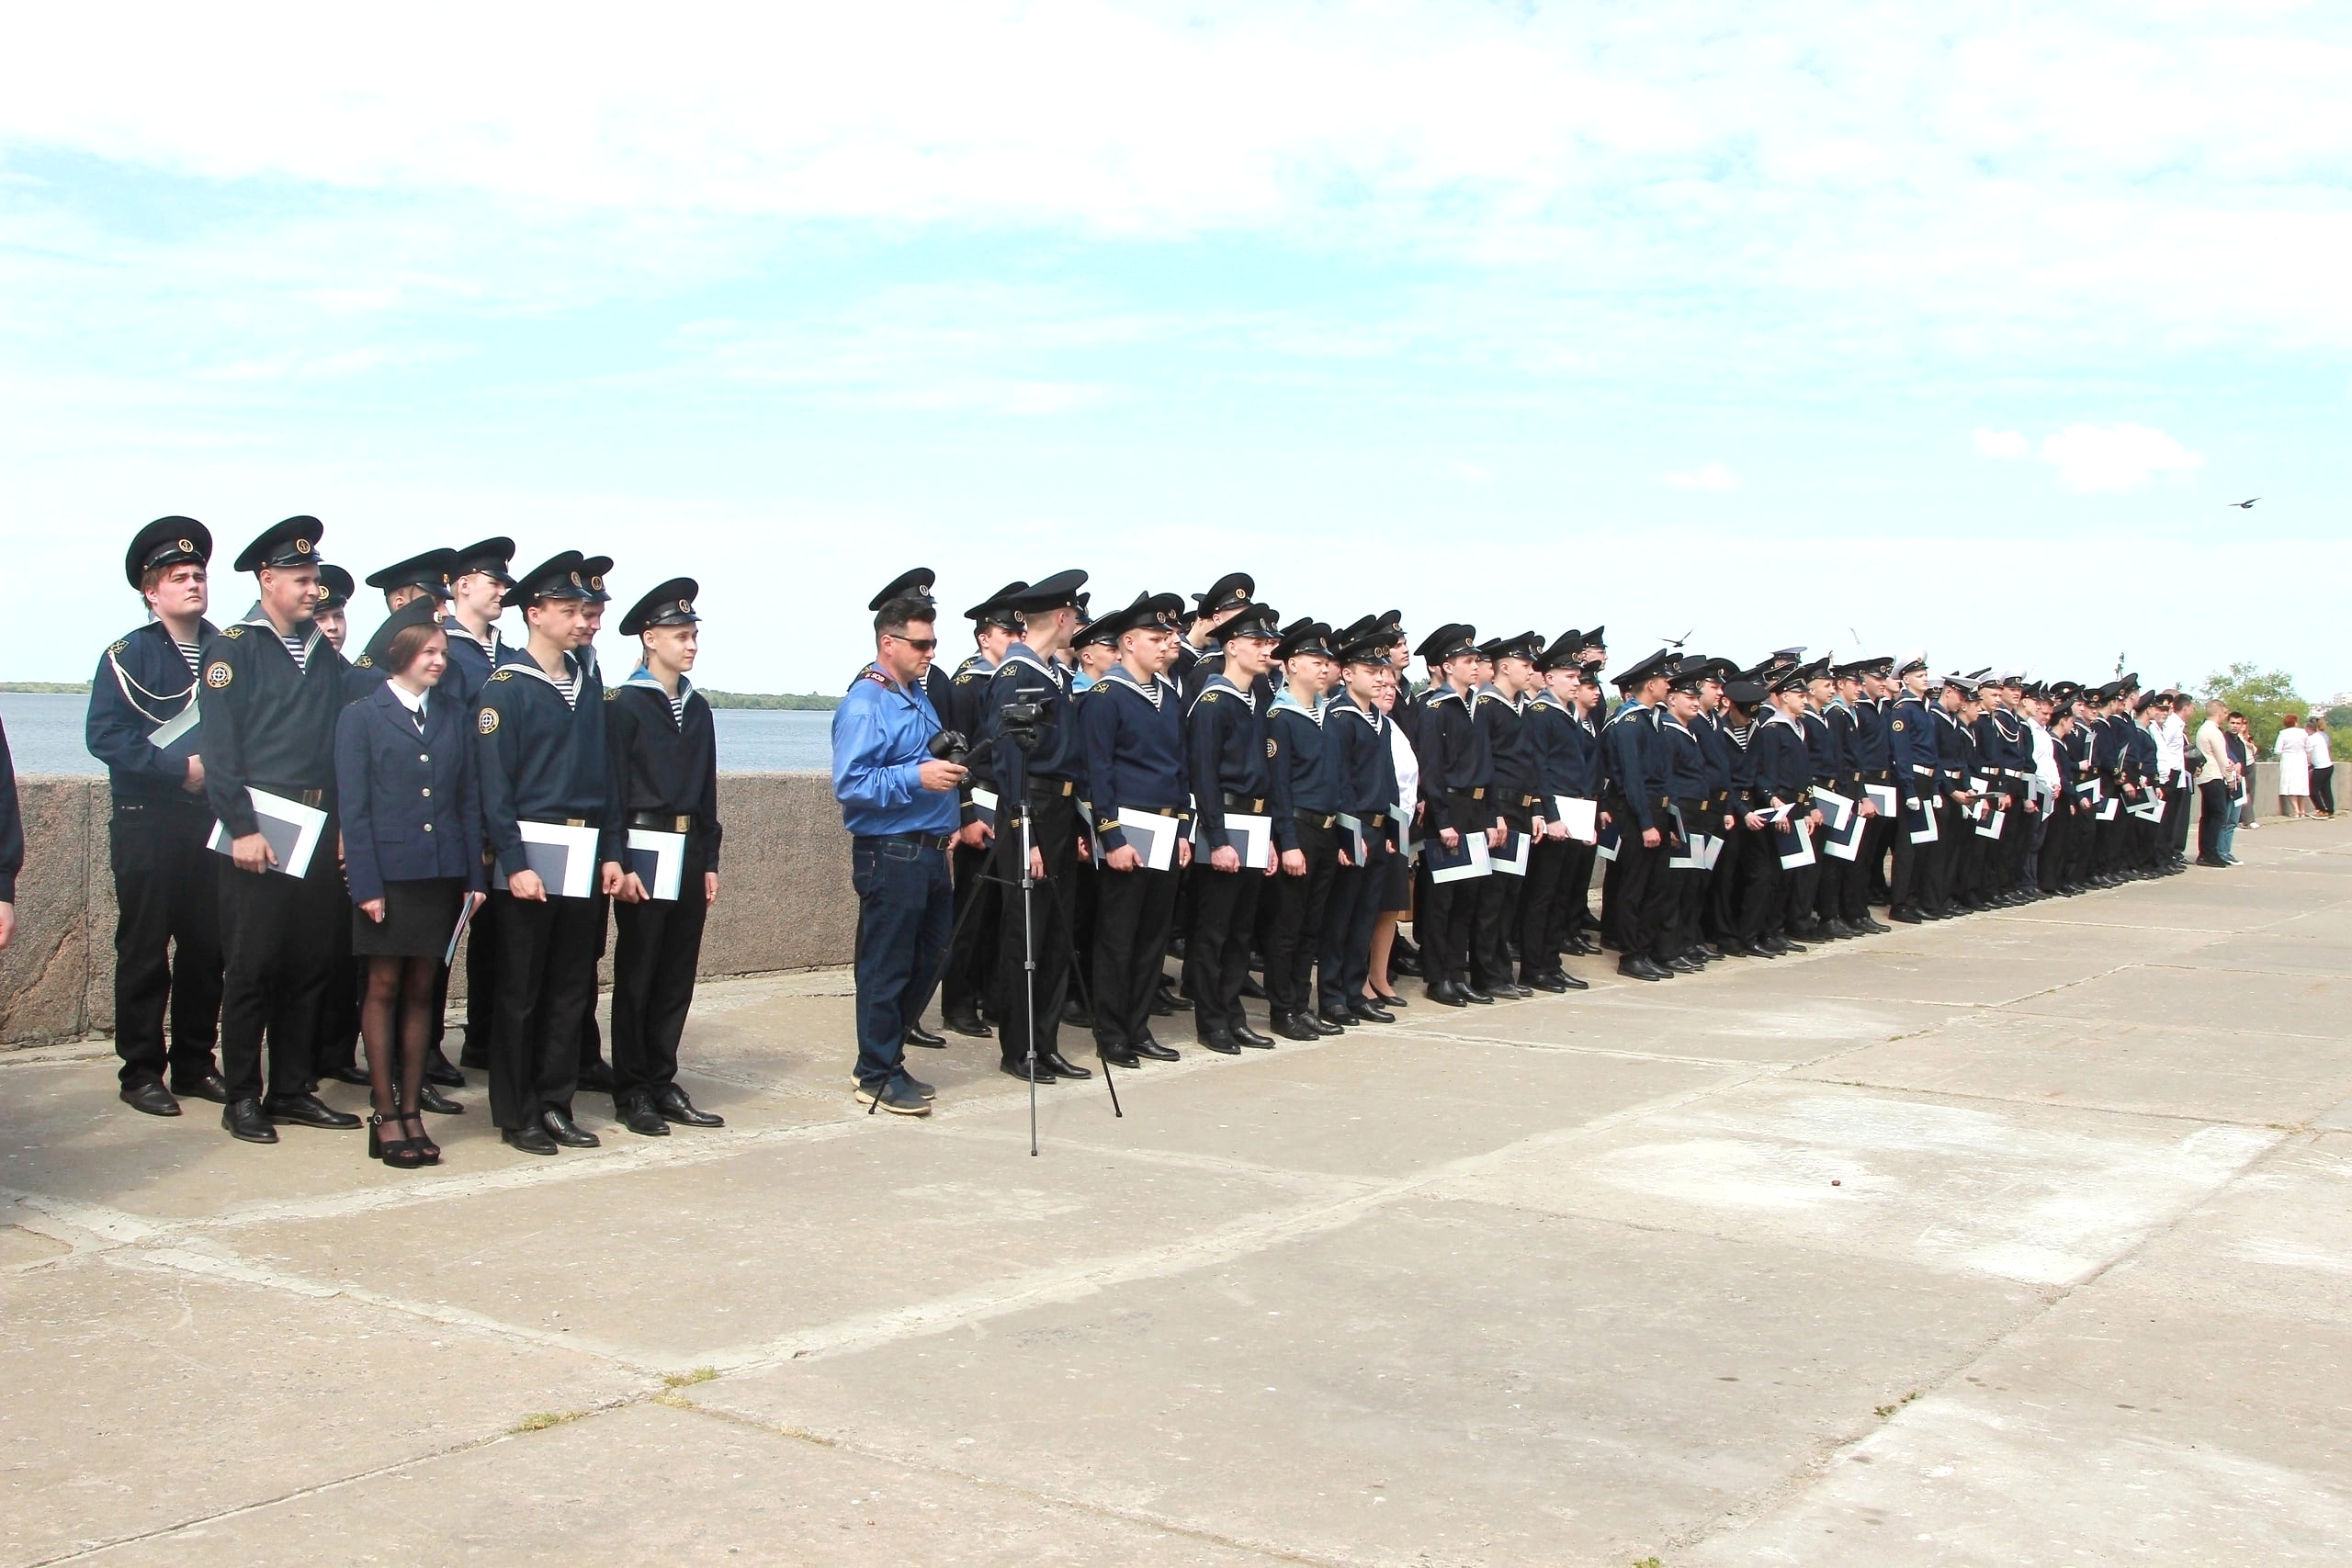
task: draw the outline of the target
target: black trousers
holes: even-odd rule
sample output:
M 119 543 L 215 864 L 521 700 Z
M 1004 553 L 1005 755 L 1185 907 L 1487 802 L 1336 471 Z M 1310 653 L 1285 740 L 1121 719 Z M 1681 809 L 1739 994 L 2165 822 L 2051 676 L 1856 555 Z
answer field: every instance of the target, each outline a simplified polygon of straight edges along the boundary
M 1248 864 L 1234 872 L 1218 872 L 1208 864 L 1204 853 L 1196 859 L 1190 874 L 1193 897 L 1193 926 L 1187 942 L 1182 989 L 1194 1007 L 1196 1026 L 1202 1033 L 1232 1030 L 1247 1022 L 1239 989 L 1247 977 L 1250 944 L 1266 874 Z
M 1025 871 L 1022 835 L 1017 821 L 996 837 L 997 874 L 1006 882 L 993 992 L 1004 1009 L 999 1036 L 1002 1058 L 1009 1063 L 1026 1063 L 1030 1050 L 1033 1022 L 1026 1010 L 1034 995 L 1035 1050 L 1041 1058 L 1057 1052 L 1060 1016 L 1070 988 L 1072 971 L 1072 919 L 1080 866 L 1077 852 L 1079 829 L 1074 800 L 1067 795 L 1033 794 L 1028 804 L 1031 846 L 1041 852 L 1046 877 L 1032 886 L 1027 904 L 1028 930 L 1024 932 L 1023 898 L 1019 884 Z M 1033 994 L 1024 982 L 1024 933 L 1035 964 Z
M 1786 874 L 1779 863 L 1778 837 L 1769 827 L 1761 830 L 1742 829 L 1724 852 L 1726 857 L 1736 850 L 1739 856 L 1738 884 L 1739 893 L 1736 931 L 1740 942 L 1751 943 L 1778 931 L 1784 901 L 1783 882 Z
M 1851 925 L 1868 918 L 1878 868 L 1885 854 L 1890 821 L 1882 815 L 1866 818 L 1861 826 L 1856 859 L 1848 867 L 1841 885 L 1840 917 Z
M 577 1085 L 582 1020 L 594 1007 L 596 996 L 596 952 L 605 918 L 602 899 L 592 897 L 522 901 L 504 892 L 492 892 L 487 912 L 499 926 L 500 970 L 495 1030 L 491 1042 L 489 1075 L 492 1120 L 503 1130 L 517 1130 L 532 1124 L 545 1111 L 555 1110 L 569 1115 Z
M 1745 874 L 1746 840 L 1754 836 L 1737 816 L 1707 880 L 1704 928 L 1710 938 L 1719 942 L 1744 941 L 1741 908 Z
M 1379 830 L 1366 827 L 1369 865 L 1340 867 L 1334 873 L 1317 966 L 1318 995 L 1325 1005 L 1342 998 L 1351 1006 L 1363 998 L 1369 979 L 1372 936 L 1385 897 L 1391 871 L 1389 863 L 1395 852 L 1378 838 Z
M 580 1021 L 577 1040 L 579 1076 L 584 1077 L 604 1061 L 604 1044 L 597 1013 L 595 990 L 592 987 L 588 1005 Z M 612 899 L 598 891 L 586 901 L 595 904 L 598 911 L 593 953 L 594 964 L 600 964 L 607 952 L 610 936 Z
M 1531 846 L 1528 874 L 1522 893 L 1519 924 L 1520 972 L 1524 976 L 1558 970 L 1572 912 L 1567 908 L 1565 881 L 1574 852 L 1584 847 L 1571 840 L 1555 840 L 1546 837 Z
M 951 852 L 956 925 L 941 983 L 943 1011 L 951 1018 L 976 1017 L 987 995 L 998 943 L 1002 889 L 989 876 L 993 850 L 958 845 Z
M 1476 884 L 1475 924 L 1472 931 L 1471 975 L 1482 989 L 1510 984 L 1514 976 L 1509 944 L 1519 936 L 1520 912 L 1524 901 L 1526 878 L 1498 870 Z M 1529 807 L 1503 804 L 1494 810 L 1515 833 L 1527 833 L 1532 818 Z
M 1668 928 L 1675 889 L 1668 885 L 1667 862 L 1669 852 L 1661 829 L 1661 843 L 1654 848 L 1645 846 L 1639 830 L 1628 815 L 1620 817 L 1623 827 L 1615 866 L 1618 880 L 1610 896 L 1620 911 L 1614 919 L 1624 955 L 1646 956 L 1661 963 L 1673 955 Z M 1604 924 L 1611 919 L 1604 910 Z
M 2215 779 L 2199 785 L 2198 850 L 2199 861 L 2218 860 L 2220 838 L 2225 825 L 2232 791 L 2226 780 Z
M 2332 761 L 2328 766 L 2311 768 L 2310 773 L 2310 797 L 2315 809 L 2324 815 L 2333 816 L 2335 808 L 2333 786 L 2334 765 Z
M 1139 863 L 1133 871 L 1097 869 L 1091 972 L 1094 1039 L 1103 1050 L 1129 1048 L 1150 1034 L 1151 1011 L 1173 917 L 1181 874 L 1176 868 L 1158 872 Z
M 220 896 L 217 880 L 225 860 L 204 846 L 213 818 L 195 796 L 186 804 L 118 803 L 110 822 L 109 857 L 118 905 L 114 998 L 115 1038 L 123 1085 L 162 1079 L 168 1066 L 173 1080 L 188 1084 L 214 1071 L 222 988 Z M 164 1033 L 167 1011 L 171 1027 L 168 1049 Z
M 1277 1014 L 1309 1010 L 1314 1005 L 1312 982 L 1320 953 L 1339 856 L 1339 830 L 1324 824 L 1321 817 L 1300 816 L 1294 820 L 1296 844 L 1306 863 L 1303 875 L 1279 871 L 1273 880 L 1272 919 L 1268 926 L 1264 977 L 1271 1010 Z
M 499 924 L 487 906 L 478 910 L 469 927 L 466 954 L 469 987 L 466 1002 L 466 1040 L 461 1051 L 460 1065 L 484 1070 L 489 1066 L 491 1044 L 495 1035 L 500 978 Z
M 1430 984 L 1448 981 L 1459 984 L 1467 977 L 1471 926 L 1475 925 L 1478 879 L 1439 883 L 1430 873 L 1425 856 L 1418 874 L 1414 916 L 1415 935 L 1419 944 L 1425 981 Z
M 322 992 L 320 1017 L 313 1054 L 312 1077 L 322 1077 L 330 1071 L 356 1066 L 360 1035 L 359 1009 L 363 987 L 360 961 L 353 955 L 351 922 L 345 918 L 335 933 L 334 954 Z
M 612 1024 L 612 1066 L 616 1097 L 636 1090 L 657 1089 L 675 1081 L 679 1043 L 694 994 L 700 949 L 709 908 L 702 880 L 710 868 L 706 832 L 689 832 L 682 861 L 678 899 L 616 904 Z
M 1973 829 L 1962 811 L 1939 797 L 1932 806 L 1939 834 L 1935 840 L 1924 846 L 1924 882 L 1921 901 L 1926 908 L 1942 911 L 1951 909 L 1961 850 L 1960 836 Z
M 1915 843 L 1912 839 L 1914 815 L 1898 797 L 1897 808 L 1887 834 L 1893 860 L 1888 896 L 1892 908 L 1916 910 L 1925 904 L 1928 853 L 1934 845 Z M 1928 809 L 1932 812 L 1935 805 L 1929 800 Z
M 218 874 L 224 966 L 220 1043 L 223 1075 L 231 1100 L 265 1096 L 262 1053 L 267 1040 L 267 1094 L 283 1099 L 305 1092 L 314 1074 L 316 1040 L 324 991 L 337 950 L 336 932 L 344 933 L 346 964 L 351 912 L 340 869 L 323 835 L 305 876 L 298 879 L 276 871 L 252 874 L 224 863 Z

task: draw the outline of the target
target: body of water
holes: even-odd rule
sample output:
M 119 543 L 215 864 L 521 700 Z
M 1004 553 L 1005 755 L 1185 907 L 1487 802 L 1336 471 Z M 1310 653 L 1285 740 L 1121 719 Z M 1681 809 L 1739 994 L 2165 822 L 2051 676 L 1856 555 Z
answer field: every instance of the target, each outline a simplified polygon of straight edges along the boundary
M 744 773 L 830 770 L 831 712 L 733 708 L 713 710 L 720 771 Z M 0 722 L 4 722 L 16 771 L 20 774 L 101 775 L 106 769 L 85 750 L 85 694 L 0 693 Z

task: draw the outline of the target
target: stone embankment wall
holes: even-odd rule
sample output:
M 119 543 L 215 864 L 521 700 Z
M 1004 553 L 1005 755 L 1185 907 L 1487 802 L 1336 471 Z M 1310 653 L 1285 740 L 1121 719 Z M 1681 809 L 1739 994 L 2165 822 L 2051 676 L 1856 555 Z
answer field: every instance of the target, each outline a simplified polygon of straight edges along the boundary
M 17 781 L 27 838 L 27 863 L 17 886 L 17 938 L 0 958 L 0 1048 L 111 1033 L 116 907 L 108 862 L 109 789 L 105 779 L 28 775 Z M 727 828 L 721 864 L 722 892 L 707 930 L 700 972 L 715 977 L 850 963 L 857 927 L 855 899 L 849 884 L 849 844 L 825 773 L 721 774 L 720 810 Z M 451 993 L 464 995 L 462 956 Z
M 18 886 L 17 940 L 0 959 L 0 1048 L 111 1033 L 115 902 L 107 859 L 108 787 L 105 780 L 30 775 L 18 781 L 27 837 L 27 863 Z M 825 773 L 721 774 L 720 807 L 726 827 L 721 896 L 707 931 L 700 972 L 708 977 L 845 964 L 853 958 L 856 922 L 855 898 L 849 884 L 848 842 Z M 2276 814 L 2276 763 L 2258 764 L 2256 799 L 2264 815 Z M 463 958 L 452 984 L 453 997 L 464 996 Z

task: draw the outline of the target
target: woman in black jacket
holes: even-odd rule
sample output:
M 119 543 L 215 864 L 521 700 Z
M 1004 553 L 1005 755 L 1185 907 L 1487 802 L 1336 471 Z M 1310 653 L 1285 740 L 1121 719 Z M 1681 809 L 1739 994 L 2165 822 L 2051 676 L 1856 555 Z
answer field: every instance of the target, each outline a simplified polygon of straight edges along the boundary
M 352 950 L 368 967 L 361 1017 L 374 1099 L 369 1155 L 401 1169 L 438 1162 L 440 1151 L 425 1133 L 419 1104 L 439 969 L 462 910 L 485 897 L 481 825 L 469 718 L 456 699 L 435 690 L 447 666 L 447 639 L 434 619 L 435 602 L 425 598 L 401 607 L 379 629 L 363 661 L 388 678 L 341 715 L 336 739 L 337 784 L 346 875 L 354 906 Z

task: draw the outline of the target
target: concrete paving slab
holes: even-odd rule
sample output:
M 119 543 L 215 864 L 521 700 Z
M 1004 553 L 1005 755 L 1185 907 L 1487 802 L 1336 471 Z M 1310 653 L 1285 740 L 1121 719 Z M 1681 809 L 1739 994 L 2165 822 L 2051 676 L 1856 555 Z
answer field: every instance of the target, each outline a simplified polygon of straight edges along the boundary
M 1145 1568 L 1240 1568 L 1273 1561 L 1247 1550 L 888 1461 L 650 1402 L 385 1471 L 327 1490 L 99 1553 L 88 1561 L 107 1568 L 152 1563 L 190 1568 L 216 1565 L 417 1562 L 641 1568 L 649 1562 L 862 1567 L 886 1562 L 958 1568 L 1094 1567 L 1114 1562 Z
M 2332 939 L 2302 934 L 2292 921 L 2253 935 L 2230 935 L 2199 946 L 2191 954 L 2169 960 L 2201 969 L 2227 969 L 2263 973 L 2352 974 L 2352 936 Z
M 2267 981 L 2233 973 L 2224 977 L 2187 966 L 2150 965 L 2106 975 L 2048 991 L 2014 1004 L 2016 1010 L 2078 1019 L 2093 1018 L 2186 1027 L 2301 1035 L 2340 1043 L 2346 1039 L 2346 1019 L 2352 1019 L 2352 976 L 2282 975 Z
M 1702 1528 L 1875 1422 L 1870 1410 L 1938 1377 L 2039 1303 L 2030 1289 L 1988 1277 L 1957 1280 L 1898 1261 L 1840 1258 L 1461 1202 L 1412 1201 L 1261 1254 L 1029 1312 L 978 1329 L 728 1379 L 685 1391 L 695 1402 L 937 1466 L 1091 1499 L 1230 1539 L 1274 1540 L 1313 1561 L 1472 1563 L 1626 1562 L 1672 1535 Z
M 430 1324 L 350 1300 L 305 1296 L 228 1278 L 86 1258 L 0 1279 L 0 1562 L 22 1563 L 157 1529 L 493 1436 L 534 1412 L 579 1410 L 642 1392 L 647 1382 L 582 1356 Z
M 1819 1084 L 1769 1082 L 1744 1084 L 1573 1144 L 1515 1154 L 1481 1171 L 1450 1179 L 1433 1190 L 1483 1201 L 1905 1261 L 1939 1270 L 2057 1286 L 2086 1276 L 2219 1187 L 2278 1142 L 2279 1134 L 2036 1107 L 1946 1101 Z
M 640 1165 L 581 1179 L 533 1183 L 469 1196 L 460 1215 L 440 1203 L 258 1224 L 236 1232 L 238 1248 L 302 1279 L 385 1292 L 665 1371 L 729 1364 L 829 1325 L 842 1333 L 927 1305 L 961 1302 L 978 1311 L 1031 1277 L 1055 1278 L 1093 1260 L 1158 1248 L 1247 1216 L 1317 1201 L 1333 1190 L 1321 1180 L 1185 1170 L 1058 1145 L 1050 1162 L 1010 1145 L 937 1137 L 933 1127 L 861 1116 L 827 1139 L 751 1142 L 696 1159 Z
M 1792 1077 L 1936 1093 L 2260 1124 L 2304 1124 L 2352 1094 L 2352 1055 L 2338 1043 L 2303 1036 L 2271 1035 L 2001 1011 L 1962 1013 L 1937 1030 L 1854 1049 L 1794 1070 Z
M 2113 1311 L 2146 1294 L 2169 1310 L 2191 1312 L 2203 1308 L 2250 1317 L 2300 1317 L 2352 1328 L 2352 1135 L 2323 1134 L 2292 1139 L 2113 1269 L 2101 1282 Z
M 1841 1050 L 1938 1027 L 1960 1010 L 1948 1005 L 1899 999 L 1758 998 L 1744 986 L 1717 993 L 1700 988 L 1710 976 L 1701 976 L 1698 985 L 1679 981 L 1648 987 L 1635 997 L 1581 995 L 1557 1000 L 1524 1001 L 1473 1010 L 1415 1009 L 1412 1029 L 1463 1037 L 1584 1049 L 1625 1051 L 1671 1057 L 1769 1063 L 1809 1061 Z
M 68 1244 L 15 1224 L 0 1224 L 0 1269 L 15 1269 L 33 1264 L 50 1262 L 64 1256 L 71 1248 Z
M 2268 928 L 2315 899 L 2335 897 L 2334 885 L 2306 883 L 2299 889 L 2248 869 L 2230 872 L 2195 871 L 2153 883 L 2140 883 L 2070 898 L 2048 899 L 1999 918 L 2058 925 L 2106 925 L 2142 932 L 2159 930 L 2187 932 L 2247 931 Z
M 1282 1048 L 1179 1076 L 1120 1073 L 1128 1115 L 1113 1122 L 1100 1090 L 1083 1100 L 1057 1089 L 1040 1115 L 1041 1134 L 1054 1144 L 1119 1153 L 1158 1150 L 1337 1175 L 1396 1178 L 1504 1146 L 1539 1132 L 1577 1125 L 1669 1094 L 1687 1092 L 1724 1079 L 1727 1070 L 1713 1066 L 1526 1050 L 1387 1030 L 1364 1030 L 1309 1049 Z M 1011 1103 L 984 1114 L 958 1118 L 954 1128 L 1026 1139 L 1026 1106 Z

